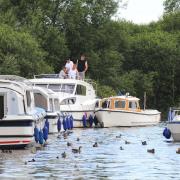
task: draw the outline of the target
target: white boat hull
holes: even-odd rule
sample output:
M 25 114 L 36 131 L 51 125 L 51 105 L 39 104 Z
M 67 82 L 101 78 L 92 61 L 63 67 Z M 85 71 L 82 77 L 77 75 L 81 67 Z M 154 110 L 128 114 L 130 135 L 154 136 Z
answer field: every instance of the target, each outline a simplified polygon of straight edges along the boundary
M 179 140 L 180 142 L 180 121 L 175 121 L 171 122 L 168 122 L 167 127 L 171 132 L 171 133 L 173 140 L 178 142 Z
M 104 127 L 124 127 L 141 126 L 154 125 L 160 122 L 160 112 L 159 112 L 156 110 L 152 110 L 140 112 L 135 112 L 115 110 L 97 110 L 95 114 L 97 118 L 99 123 Z
M 87 111 L 60 111 L 65 115 L 72 115 L 74 121 L 73 122 L 73 127 L 76 128 L 83 128 L 83 120 L 82 122 L 83 115 L 85 115 L 86 113 L 87 117 L 87 122 L 88 124 L 88 120 L 90 115 L 94 116 L 94 110 L 89 110 Z
M 44 119 L 35 120 L 31 119 L 16 119 L 12 120 L 1 120 L 0 125 L 0 146 L 1 148 L 6 147 L 10 148 L 20 147 L 24 147 L 31 144 L 35 143 L 34 134 L 34 127 L 36 126 L 39 130 L 43 128 L 44 126 Z
M 53 113 L 49 112 L 51 113 L 48 112 L 45 118 L 46 119 L 48 119 L 49 125 L 49 134 L 57 133 L 58 131 L 57 126 L 57 122 L 59 117 L 57 113 Z
M 93 100 L 93 101 L 89 101 L 89 103 L 69 105 L 60 106 L 60 112 L 64 115 L 72 115 L 74 120 L 73 124 L 74 128 L 82 128 L 83 126 L 83 120 L 82 122 L 83 115 L 85 115 L 86 113 L 87 119 L 88 120 L 90 115 L 92 115 L 94 118 L 95 102 L 97 101 Z M 87 123 L 88 125 L 88 122 Z

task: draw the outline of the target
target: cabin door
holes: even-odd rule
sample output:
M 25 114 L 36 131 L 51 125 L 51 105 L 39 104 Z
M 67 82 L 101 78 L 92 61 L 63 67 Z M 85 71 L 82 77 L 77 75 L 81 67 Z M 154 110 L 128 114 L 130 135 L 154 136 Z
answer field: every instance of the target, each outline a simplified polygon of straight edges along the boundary
M 0 118 L 1 120 L 4 116 L 4 96 L 0 95 Z

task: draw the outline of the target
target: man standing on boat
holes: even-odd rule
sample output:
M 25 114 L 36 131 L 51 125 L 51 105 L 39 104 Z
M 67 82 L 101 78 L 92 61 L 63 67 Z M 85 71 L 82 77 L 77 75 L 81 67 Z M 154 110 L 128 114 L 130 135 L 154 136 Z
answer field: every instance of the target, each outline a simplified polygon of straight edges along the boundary
M 77 61 L 77 69 L 79 73 L 79 79 L 82 80 L 85 78 L 85 72 L 87 71 L 88 67 L 87 61 L 85 55 L 83 54 L 82 53 L 79 61 Z

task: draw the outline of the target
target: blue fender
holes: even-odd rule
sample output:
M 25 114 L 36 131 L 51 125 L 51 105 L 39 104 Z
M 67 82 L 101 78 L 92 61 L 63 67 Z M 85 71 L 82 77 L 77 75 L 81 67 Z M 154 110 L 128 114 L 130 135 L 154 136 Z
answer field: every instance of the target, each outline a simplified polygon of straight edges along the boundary
M 93 118 L 91 114 L 89 117 L 89 122 L 91 128 L 93 124 Z
M 48 128 L 45 126 L 44 125 L 43 132 L 43 137 L 46 142 L 48 138 Z
M 171 137 L 171 131 L 167 128 L 165 128 L 163 132 L 163 136 L 168 139 L 172 138 Z
M 41 129 L 39 132 L 39 144 L 41 144 L 41 146 L 44 142 L 43 133 Z
M 86 128 L 87 127 L 86 124 L 86 116 L 84 114 L 82 118 L 83 123 L 83 127 Z
M 65 117 L 63 115 L 63 127 L 65 131 L 67 130 L 66 121 Z
M 46 117 L 45 126 L 47 127 L 48 131 L 49 134 L 49 122 L 47 118 Z
M 37 144 L 39 141 L 39 130 L 36 126 L 34 129 L 34 137 Z
M 73 129 L 73 122 L 74 120 L 72 114 L 70 117 L 70 121 L 71 129 Z
M 57 129 L 59 133 L 61 130 L 61 123 L 60 116 L 57 122 Z

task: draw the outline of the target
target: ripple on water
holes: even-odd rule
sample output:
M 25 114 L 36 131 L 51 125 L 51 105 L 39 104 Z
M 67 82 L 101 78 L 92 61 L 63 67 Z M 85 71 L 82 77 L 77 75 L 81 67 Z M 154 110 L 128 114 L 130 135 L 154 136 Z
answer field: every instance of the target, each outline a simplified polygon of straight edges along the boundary
M 163 125 L 146 127 L 136 128 L 116 128 L 94 129 L 75 129 L 72 134 L 69 135 L 67 139 L 61 138 L 57 138 L 57 134 L 49 136 L 49 143 L 45 149 L 32 154 L 30 150 L 20 150 L 15 151 L 11 154 L 0 153 L 0 176 L 3 179 L 28 179 L 68 179 L 155 179 L 164 178 L 169 179 L 173 178 L 178 180 L 180 176 L 179 168 L 180 170 L 180 165 L 179 161 L 180 155 L 176 154 L 176 149 L 180 147 L 180 143 L 166 142 L 162 135 Z M 67 147 L 67 142 L 71 142 L 74 149 L 82 146 L 82 153 L 72 154 L 72 146 Z M 147 149 L 155 148 L 155 154 L 148 153 Z M 64 151 L 68 157 L 62 159 L 61 155 Z M 147 145 L 143 146 L 141 141 L 147 141 Z M 93 147 L 94 142 L 98 142 L 98 147 Z M 27 162 L 34 158 L 36 162 Z M 131 143 L 129 144 L 125 144 L 125 140 Z M 78 136 L 81 141 L 76 141 Z M 120 146 L 124 148 L 120 151 Z

